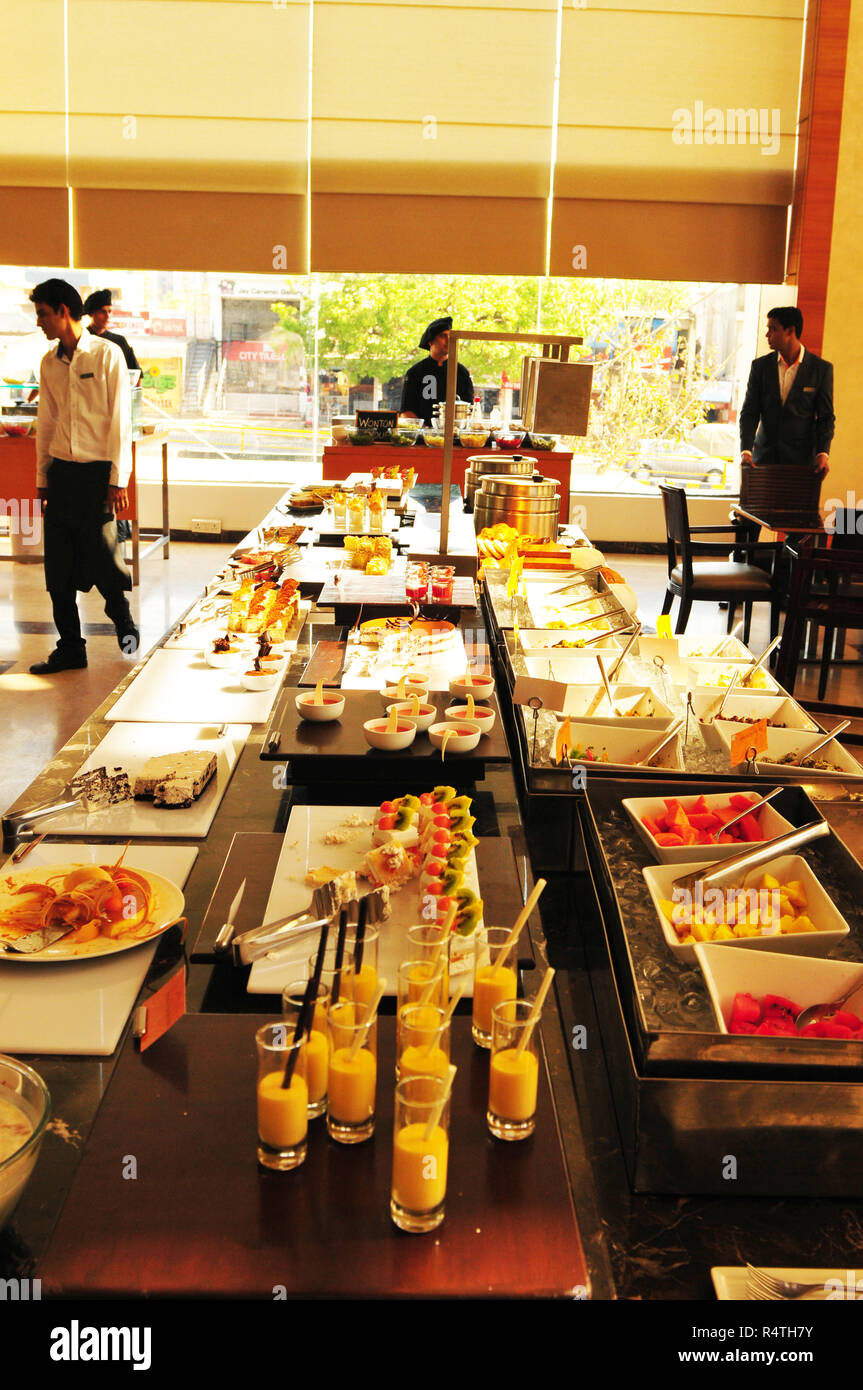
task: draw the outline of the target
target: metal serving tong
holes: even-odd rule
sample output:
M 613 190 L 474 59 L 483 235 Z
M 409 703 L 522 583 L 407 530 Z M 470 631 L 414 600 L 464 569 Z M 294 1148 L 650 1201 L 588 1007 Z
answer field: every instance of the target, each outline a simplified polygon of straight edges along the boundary
M 229 944 L 235 965 L 247 965 L 262 956 L 277 953 L 280 948 L 291 946 L 296 939 L 320 927 L 331 919 L 342 905 L 335 883 L 331 881 L 315 888 L 309 908 L 261 925 L 235 937 Z M 366 895 L 368 907 L 367 922 L 375 923 L 383 919 L 386 895 L 379 888 Z
M 741 871 L 748 871 L 783 854 L 791 852 L 802 845 L 830 834 L 830 827 L 826 821 L 820 820 L 763 843 L 738 855 L 719 861 L 708 868 L 689 873 L 673 880 L 672 885 L 674 890 L 691 893 L 698 883 L 704 885 L 725 883 L 729 877 L 739 877 Z

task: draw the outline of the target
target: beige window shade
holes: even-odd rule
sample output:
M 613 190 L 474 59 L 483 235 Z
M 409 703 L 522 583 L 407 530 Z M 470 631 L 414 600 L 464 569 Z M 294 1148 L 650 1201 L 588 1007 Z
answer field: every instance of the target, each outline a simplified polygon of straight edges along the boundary
M 0 186 L 0 264 L 62 266 L 68 262 L 67 193 L 65 188 L 32 188 Z
M 94 189 L 82 189 L 75 192 L 76 265 L 123 269 L 223 271 L 270 274 L 275 272 L 304 273 L 306 236 L 305 198 L 293 195 Z
M 0 82 L 0 185 L 45 186 L 65 186 L 64 45 L 63 0 L 30 0 L 25 4 L 4 3 L 0 28 L 0 53 L 2 57 L 2 78 Z
M 782 283 L 787 213 L 786 208 L 727 204 L 555 199 L 550 274 L 554 276 L 576 274 L 597 278 L 611 278 Z
M 75 188 L 161 189 L 303 194 L 306 188 L 307 132 L 308 0 L 189 0 L 70 0 L 70 181 Z
M 499 0 L 472 0 L 466 4 L 368 3 L 364 0 L 319 0 L 314 9 L 314 78 L 312 108 L 313 267 L 416 271 L 541 273 L 544 264 L 545 200 L 548 195 L 556 31 L 556 0 L 531 0 L 530 6 Z

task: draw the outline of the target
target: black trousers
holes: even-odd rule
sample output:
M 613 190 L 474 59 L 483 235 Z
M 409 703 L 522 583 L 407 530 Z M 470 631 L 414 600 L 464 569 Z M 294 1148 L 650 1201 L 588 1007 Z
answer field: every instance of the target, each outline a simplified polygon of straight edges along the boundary
M 111 465 L 104 461 L 78 463 L 54 459 L 49 466 L 47 478 L 47 501 L 44 516 L 45 582 L 52 602 L 54 620 L 59 635 L 58 648 L 65 653 L 84 654 L 86 644 L 82 636 L 76 598 L 77 591 L 87 592 L 95 586 L 105 600 L 105 611 L 120 635 L 135 627 L 126 595 L 131 588 L 131 580 L 117 536 L 117 523 L 106 502 Z

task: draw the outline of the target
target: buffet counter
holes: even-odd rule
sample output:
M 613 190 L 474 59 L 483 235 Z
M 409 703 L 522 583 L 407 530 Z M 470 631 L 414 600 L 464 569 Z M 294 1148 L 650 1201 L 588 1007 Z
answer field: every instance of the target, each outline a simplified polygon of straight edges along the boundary
M 173 841 L 198 851 L 185 886 L 186 939 L 173 927 L 161 939 L 141 1000 L 187 956 L 186 1016 L 146 1054 L 139 1054 L 128 1026 L 110 1057 L 28 1055 L 54 1095 L 56 1120 L 16 1215 L 0 1239 L 0 1278 L 36 1273 L 52 1294 L 93 1296 L 214 1294 L 271 1298 L 275 1284 L 293 1295 L 540 1295 L 575 1298 L 711 1299 L 713 1266 L 847 1266 L 857 1248 L 860 1067 L 844 1043 L 833 1067 L 826 1042 L 815 1050 L 830 1075 L 821 1087 L 770 1042 L 775 1077 L 754 1084 L 748 1040 L 716 1035 L 699 980 L 646 941 L 645 851 L 619 810 L 631 779 L 608 772 L 580 790 L 557 783 L 554 795 L 532 788 L 515 741 L 510 640 L 499 630 L 486 592 L 487 637 L 513 762 L 496 743 L 483 762 L 446 761 L 446 777 L 472 798 L 480 884 L 493 920 L 510 921 L 540 871 L 549 881 L 518 955 L 524 993 L 534 995 L 546 961 L 558 972 L 543 1013 L 540 1124 L 529 1144 L 499 1145 L 484 1128 L 484 1058 L 469 1041 L 465 1003 L 456 1014 L 452 1046 L 461 1088 L 452 1125 L 460 1127 L 465 1180 L 452 1186 L 445 1223 L 431 1241 L 397 1234 L 387 1213 L 389 1101 L 382 1100 L 376 1142 L 346 1151 L 312 1128 L 309 1157 L 299 1174 L 272 1174 L 255 1169 L 252 1034 L 264 1016 L 278 1016 L 278 994 L 248 991 L 250 972 L 219 960 L 215 943 L 243 879 L 248 884 L 234 924 L 238 932 L 262 922 L 279 857 L 301 839 L 292 825 L 330 805 L 368 807 L 441 777 L 435 766 L 401 765 L 397 780 L 381 756 L 367 756 L 361 793 L 345 773 L 359 749 L 300 741 L 286 724 L 287 698 L 252 725 L 206 835 Z M 858 939 L 863 806 L 844 783 L 822 784 L 815 803 L 808 787 L 788 786 L 781 807 L 795 825 L 817 808 L 841 835 L 823 863 L 835 897 L 853 924 L 849 959 L 863 959 Z M 333 624 L 331 612 L 312 605 L 300 629 L 283 681 L 288 692 L 340 686 L 350 668 L 351 634 Z M 196 604 L 157 650 L 135 668 L 29 789 L 21 805 L 58 795 L 112 725 L 107 717 L 145 666 L 187 639 Z M 817 1091 L 799 1163 L 793 1124 L 764 1149 L 763 1096 L 775 1108 L 805 1082 Z M 116 1192 L 117 1145 L 160 1174 L 157 1183 Z M 680 785 L 661 767 L 636 792 L 662 797 Z M 705 786 L 730 793 L 741 781 L 704 772 Z M 729 1151 L 742 1159 L 739 1179 L 721 1171 Z M 348 1237 L 358 1257 L 347 1266 L 335 1256 Z M 817 1159 L 820 1137 L 831 1154 L 819 1182 Z M 829 1132 L 824 1110 L 830 1086 L 836 1099 Z M 350 698 L 364 708 L 363 675 Z M 380 1047 L 384 1073 L 392 1061 L 385 1038 Z M 279 510 L 261 525 L 284 525 Z M 290 567 L 300 580 L 305 557 Z

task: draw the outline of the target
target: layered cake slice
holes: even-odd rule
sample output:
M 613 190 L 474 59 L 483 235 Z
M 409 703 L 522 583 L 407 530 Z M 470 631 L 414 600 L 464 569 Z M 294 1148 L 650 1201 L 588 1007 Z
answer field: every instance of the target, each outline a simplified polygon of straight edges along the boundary
M 179 809 L 191 806 L 194 800 L 198 799 L 217 770 L 217 756 L 208 750 L 191 750 L 153 757 L 147 761 L 134 783 L 134 795 L 136 799 L 152 799 L 155 805 Z

